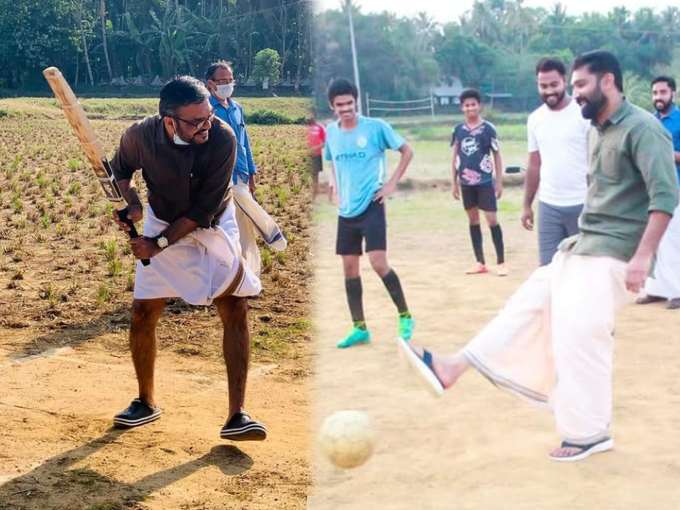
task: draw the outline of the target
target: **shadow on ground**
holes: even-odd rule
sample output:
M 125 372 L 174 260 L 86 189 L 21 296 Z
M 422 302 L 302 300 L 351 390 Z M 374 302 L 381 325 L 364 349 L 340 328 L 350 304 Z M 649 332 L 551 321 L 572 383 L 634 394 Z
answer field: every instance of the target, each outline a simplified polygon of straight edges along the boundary
M 209 466 L 216 466 L 227 477 L 238 475 L 250 469 L 253 464 L 253 459 L 232 445 L 217 445 L 200 458 L 149 475 L 132 484 L 122 483 L 89 469 L 68 469 L 98 451 L 113 446 L 126 431 L 112 428 L 106 434 L 79 447 L 48 459 L 31 471 L 0 485 L 0 510 L 27 510 L 31 509 L 49 510 L 67 508 L 87 509 L 92 508 L 104 508 L 112 510 L 126 510 L 139 508 L 138 504 L 152 494 Z

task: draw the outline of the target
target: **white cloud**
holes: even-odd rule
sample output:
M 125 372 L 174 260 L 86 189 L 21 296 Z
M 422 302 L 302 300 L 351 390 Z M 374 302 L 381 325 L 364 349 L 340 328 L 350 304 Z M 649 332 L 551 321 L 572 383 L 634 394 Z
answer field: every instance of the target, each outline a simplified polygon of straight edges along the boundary
M 352 0 L 358 4 L 363 12 L 381 12 L 386 10 L 400 15 L 411 16 L 423 11 L 436 20 L 442 22 L 457 20 L 460 15 L 471 8 L 472 2 L 449 2 L 443 9 L 441 0 L 388 0 Z M 599 0 L 595 3 L 590 0 L 563 0 L 562 4 L 567 6 L 567 14 L 576 15 L 586 12 L 607 12 L 613 8 L 622 5 L 633 11 L 649 5 L 649 0 Z M 341 0 L 316 0 L 318 10 L 335 9 L 340 8 Z M 551 8 L 557 0 L 526 0 L 524 6 Z M 655 7 L 658 12 L 666 5 L 672 4 L 671 0 L 659 2 Z

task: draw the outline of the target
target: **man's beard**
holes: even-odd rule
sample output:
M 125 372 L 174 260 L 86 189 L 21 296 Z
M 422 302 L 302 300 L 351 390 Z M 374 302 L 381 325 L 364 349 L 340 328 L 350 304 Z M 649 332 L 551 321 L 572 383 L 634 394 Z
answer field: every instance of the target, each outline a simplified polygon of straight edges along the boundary
M 665 102 L 661 100 L 658 100 L 654 102 L 654 107 L 656 111 L 660 113 L 664 113 L 670 110 L 673 100 L 671 100 L 667 102 Z
M 558 94 L 545 95 L 541 95 L 541 98 L 546 105 L 550 108 L 553 109 L 560 104 L 561 104 L 566 95 L 566 90 Z M 554 103 L 549 102 L 549 99 L 554 99 Z
M 208 139 L 198 138 L 196 137 L 198 137 L 204 133 L 205 133 L 209 130 L 203 130 L 196 133 L 192 137 L 188 142 L 192 145 L 199 145 L 207 142 Z
M 580 102 L 579 102 L 579 106 L 581 106 L 581 110 L 582 116 L 586 119 L 595 119 L 602 109 L 606 106 L 607 102 L 606 98 L 598 86 L 596 89 L 592 98 L 584 98 L 579 101 L 585 100 L 585 105 L 582 106 Z

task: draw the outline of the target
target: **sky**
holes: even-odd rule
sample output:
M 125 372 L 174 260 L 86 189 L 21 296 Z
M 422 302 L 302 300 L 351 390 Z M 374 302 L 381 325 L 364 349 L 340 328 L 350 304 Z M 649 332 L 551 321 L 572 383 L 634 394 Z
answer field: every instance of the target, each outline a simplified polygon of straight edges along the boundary
M 457 20 L 461 14 L 470 9 L 473 1 L 464 1 L 450 2 L 442 8 L 443 0 L 352 0 L 360 6 L 362 12 L 381 12 L 386 10 L 400 15 L 411 16 L 420 11 L 424 11 L 432 18 L 439 22 L 444 22 Z M 567 14 L 574 15 L 592 11 L 607 12 L 613 7 L 624 6 L 633 12 L 641 7 L 649 6 L 651 2 L 647 0 L 599 0 L 595 3 L 591 0 L 562 0 L 562 4 L 567 6 Z M 525 0 L 523 6 L 551 8 L 558 0 Z M 340 5 L 340 0 L 316 0 L 318 10 L 338 9 Z M 657 11 L 662 10 L 664 6 L 674 3 L 670 1 L 662 0 L 654 3 Z

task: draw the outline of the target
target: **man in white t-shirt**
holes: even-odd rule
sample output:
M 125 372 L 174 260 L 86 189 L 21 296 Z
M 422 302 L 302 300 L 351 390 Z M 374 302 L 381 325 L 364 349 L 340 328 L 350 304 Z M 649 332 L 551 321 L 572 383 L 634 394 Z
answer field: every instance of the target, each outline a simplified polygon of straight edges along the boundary
M 540 262 L 541 266 L 549 264 L 562 240 L 578 233 L 578 218 L 581 213 L 587 192 L 588 138 L 591 123 L 582 117 L 580 107 L 566 92 L 566 68 L 560 60 L 544 57 L 538 62 L 536 69 L 538 92 L 544 104 L 529 115 L 527 124 L 529 160 L 526 173 L 524 205 L 521 219 L 524 229 L 532 230 L 534 226 L 533 200 L 538 192 L 539 204 L 539 220 L 538 229 Z

